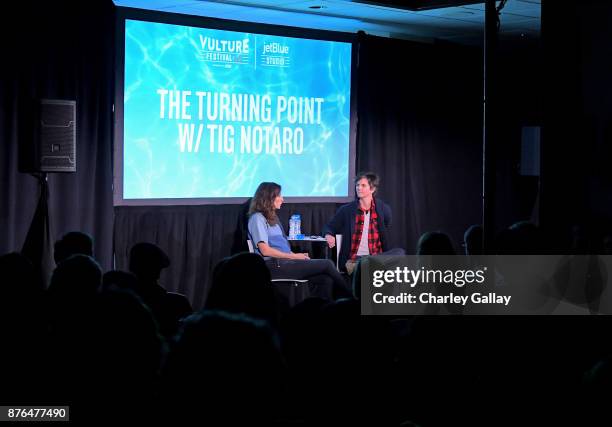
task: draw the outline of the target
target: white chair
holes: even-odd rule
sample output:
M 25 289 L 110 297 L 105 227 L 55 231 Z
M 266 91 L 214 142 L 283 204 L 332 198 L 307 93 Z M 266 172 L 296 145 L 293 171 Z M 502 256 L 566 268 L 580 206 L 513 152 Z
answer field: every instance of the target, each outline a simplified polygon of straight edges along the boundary
M 271 282 L 274 283 L 283 283 L 283 282 L 292 284 L 296 287 L 300 285 L 308 284 L 308 280 L 306 279 L 292 279 L 288 278 L 284 279 L 285 278 L 281 279 L 272 279 Z M 247 239 L 247 243 L 249 250 L 250 253 L 255 253 L 254 247 L 252 241 L 249 239 Z
M 305 279 L 278 278 L 280 279 L 271 279 L 272 285 L 279 309 L 282 314 L 286 314 L 290 309 L 290 308 L 308 298 L 311 296 L 309 281 Z M 254 247 L 251 240 L 247 238 L 247 243 L 249 250 L 249 252 L 254 253 Z

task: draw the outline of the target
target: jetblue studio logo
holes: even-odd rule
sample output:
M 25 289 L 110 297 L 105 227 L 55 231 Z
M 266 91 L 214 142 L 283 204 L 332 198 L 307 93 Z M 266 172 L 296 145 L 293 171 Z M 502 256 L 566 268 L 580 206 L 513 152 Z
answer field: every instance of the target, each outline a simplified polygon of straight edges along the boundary
M 289 54 L 289 46 L 285 45 L 281 45 L 280 43 L 275 42 L 271 43 L 264 44 L 263 52 L 265 53 L 280 54 L 285 54 L 285 55 Z
M 276 42 L 271 42 L 269 43 L 264 43 L 263 45 L 261 57 L 260 62 L 262 66 L 273 67 L 277 67 L 284 68 L 289 67 L 290 63 L 290 46 Z
M 248 64 L 250 48 L 250 43 L 248 38 L 237 40 L 219 39 L 217 38 L 199 35 L 199 46 L 200 44 L 199 55 L 201 60 L 222 66 L 230 67 L 234 64 Z

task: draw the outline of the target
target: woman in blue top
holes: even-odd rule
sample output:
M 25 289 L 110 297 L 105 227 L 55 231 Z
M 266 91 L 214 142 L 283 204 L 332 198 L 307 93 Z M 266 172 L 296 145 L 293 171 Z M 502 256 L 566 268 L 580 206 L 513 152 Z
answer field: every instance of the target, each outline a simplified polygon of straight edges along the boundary
M 249 236 L 255 247 L 255 251 L 265 257 L 271 257 L 265 261 L 274 279 L 278 278 L 299 279 L 307 279 L 321 289 L 318 296 L 323 296 L 325 289 L 333 289 L 334 297 L 344 297 L 351 296 L 346 282 L 329 259 L 310 259 L 307 253 L 295 253 L 291 251 L 290 246 L 276 212 L 281 207 L 284 200 L 281 194 L 281 185 L 271 182 L 264 182 L 259 185 L 251 202 L 249 212 L 248 230 Z

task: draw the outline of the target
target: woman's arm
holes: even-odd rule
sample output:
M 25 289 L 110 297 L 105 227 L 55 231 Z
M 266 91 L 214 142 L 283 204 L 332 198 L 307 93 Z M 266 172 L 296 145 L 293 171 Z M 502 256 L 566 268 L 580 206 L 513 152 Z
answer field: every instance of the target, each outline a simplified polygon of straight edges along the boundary
M 304 259 L 309 259 L 308 254 L 302 253 L 294 253 L 292 252 L 286 253 L 271 247 L 267 244 L 263 242 L 259 242 L 257 245 L 260 252 L 264 256 L 272 257 L 282 259 L 297 259 L 295 260 Z

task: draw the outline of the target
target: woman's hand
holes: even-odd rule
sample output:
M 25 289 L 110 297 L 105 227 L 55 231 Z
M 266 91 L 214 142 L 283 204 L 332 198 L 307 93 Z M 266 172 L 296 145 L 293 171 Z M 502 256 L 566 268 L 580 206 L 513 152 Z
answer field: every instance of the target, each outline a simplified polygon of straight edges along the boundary
M 335 237 L 329 234 L 327 234 L 326 233 L 325 238 L 327 241 L 329 248 L 333 248 L 335 246 L 336 242 L 336 241 Z
M 301 260 L 306 260 L 310 259 L 308 253 L 293 253 L 293 255 L 292 259 Z

